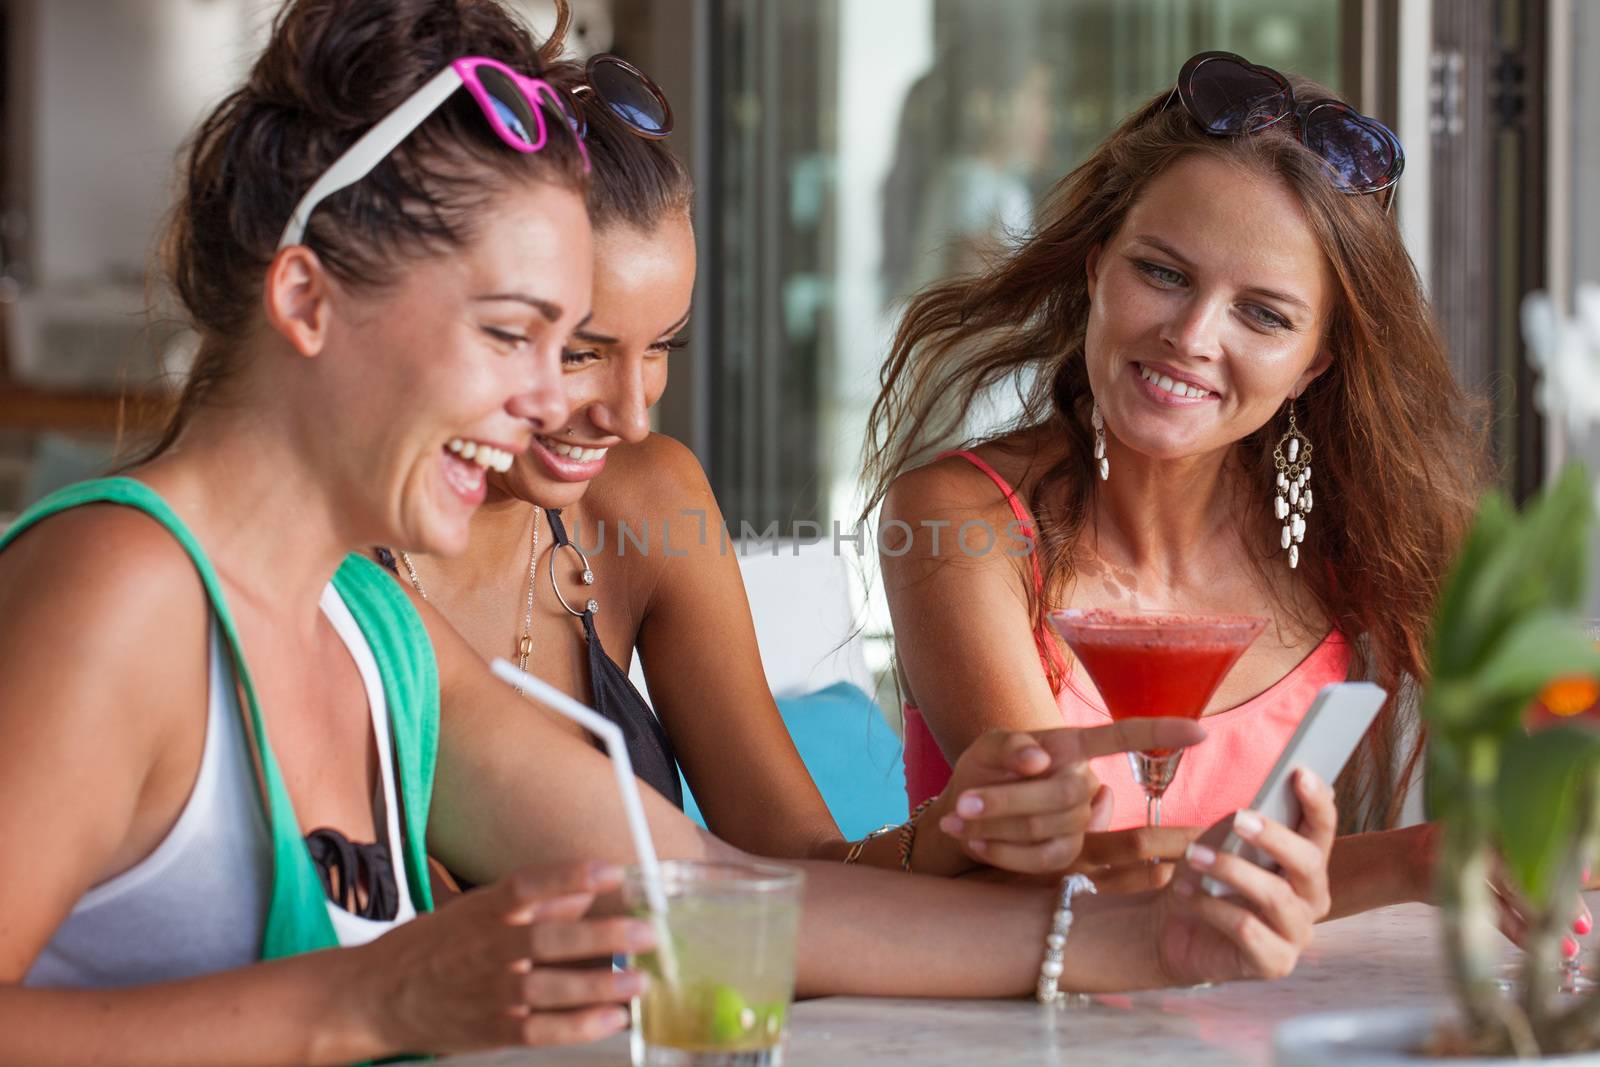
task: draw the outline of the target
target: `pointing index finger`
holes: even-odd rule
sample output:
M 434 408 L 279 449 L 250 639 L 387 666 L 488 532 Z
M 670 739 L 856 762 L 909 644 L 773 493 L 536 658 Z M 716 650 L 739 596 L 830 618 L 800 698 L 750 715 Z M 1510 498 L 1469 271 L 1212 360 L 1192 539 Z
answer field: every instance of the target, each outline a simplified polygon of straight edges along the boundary
M 1138 718 L 1120 721 L 1104 726 L 1084 729 L 1065 728 L 1038 735 L 1055 761 L 1082 761 L 1123 752 L 1190 747 L 1205 739 L 1207 733 L 1196 721 L 1179 718 Z

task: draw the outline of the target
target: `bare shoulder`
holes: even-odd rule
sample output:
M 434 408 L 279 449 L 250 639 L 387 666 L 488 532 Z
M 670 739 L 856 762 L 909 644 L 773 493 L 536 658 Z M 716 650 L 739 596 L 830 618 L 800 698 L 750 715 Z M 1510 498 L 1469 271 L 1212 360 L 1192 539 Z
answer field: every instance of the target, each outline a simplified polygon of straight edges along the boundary
M 1042 428 L 987 442 L 962 453 L 950 454 L 899 476 L 889 488 L 879 521 L 880 556 L 890 581 L 922 577 L 931 563 L 960 563 L 963 570 L 979 569 L 990 572 L 1013 584 L 1026 577 L 1023 562 L 1031 553 L 1033 524 L 1029 518 L 1031 493 L 1052 461 L 1053 444 Z
M 135 509 L 112 505 L 89 505 L 48 517 L 19 536 L 0 556 L 0 669 L 8 679 L 0 703 L 0 721 L 13 712 L 32 715 L 47 706 L 65 730 L 110 730 L 121 740 L 158 737 L 188 710 L 174 694 L 205 692 L 208 607 L 202 584 L 185 551 L 159 523 Z
M 885 498 L 882 518 L 884 522 L 901 521 L 914 523 L 927 518 L 955 513 L 967 513 L 983 508 L 990 498 L 1000 499 L 997 487 L 974 464 L 960 456 L 948 456 L 900 474 L 890 486 Z
M 989 472 L 993 471 L 1011 489 L 1014 496 L 1026 506 L 1027 495 L 1045 464 L 1038 442 L 1032 433 L 988 442 L 959 453 L 947 455 L 921 467 L 903 473 L 893 482 L 885 499 L 884 518 L 912 522 L 933 518 L 988 518 L 1012 515 L 1007 493 Z
M 586 503 L 596 516 L 610 518 L 671 514 L 683 509 L 715 507 L 707 476 L 699 460 L 686 445 L 668 435 L 653 433 L 639 444 L 618 446 L 612 450 L 605 469 L 592 486 Z
M 114 629 L 125 631 L 128 620 L 186 608 L 199 617 L 206 613 L 202 583 L 185 550 L 159 522 L 135 508 L 109 504 L 91 504 L 50 516 L 22 533 L 0 556 L 0 594 L 8 604 L 7 620 L 63 607 L 74 614 L 86 614 L 96 609 L 118 608 Z

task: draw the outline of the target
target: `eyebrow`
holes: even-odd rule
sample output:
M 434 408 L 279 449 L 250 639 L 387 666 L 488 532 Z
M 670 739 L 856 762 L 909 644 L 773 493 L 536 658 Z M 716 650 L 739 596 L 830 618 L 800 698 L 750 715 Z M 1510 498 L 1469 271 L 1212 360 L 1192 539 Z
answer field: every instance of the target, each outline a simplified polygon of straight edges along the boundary
M 612 345 L 620 343 L 620 338 L 584 331 L 581 327 L 575 331 L 574 336 L 584 341 L 597 344 Z M 671 336 L 684 328 L 690 318 L 692 309 L 685 311 L 678 321 L 658 334 L 658 339 Z
M 551 322 L 559 321 L 564 312 L 559 304 L 527 294 L 510 292 L 479 295 L 472 298 L 476 302 L 512 301 L 526 304 L 538 311 Z
M 1271 299 L 1295 306 L 1310 313 L 1311 308 L 1304 300 L 1290 293 L 1259 286 L 1247 286 L 1246 291 Z M 1194 263 L 1166 241 L 1152 235 L 1139 235 L 1134 238 L 1135 242 L 1146 244 L 1163 252 L 1187 267 L 1193 267 Z

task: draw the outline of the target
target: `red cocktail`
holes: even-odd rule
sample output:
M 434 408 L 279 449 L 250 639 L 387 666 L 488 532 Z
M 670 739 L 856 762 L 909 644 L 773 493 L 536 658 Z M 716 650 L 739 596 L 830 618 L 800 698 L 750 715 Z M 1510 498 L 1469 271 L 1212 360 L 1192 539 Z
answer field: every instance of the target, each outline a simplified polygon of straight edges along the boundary
M 1220 682 L 1267 624 L 1267 619 L 1250 616 L 1207 616 L 1160 612 L 1132 612 L 1067 610 L 1051 613 L 1050 620 L 1093 680 L 1114 720 L 1144 717 L 1178 717 L 1199 719 Z M 1183 751 L 1164 749 L 1128 754 L 1134 777 L 1147 794 L 1147 824 L 1160 825 L 1160 799 L 1173 779 Z

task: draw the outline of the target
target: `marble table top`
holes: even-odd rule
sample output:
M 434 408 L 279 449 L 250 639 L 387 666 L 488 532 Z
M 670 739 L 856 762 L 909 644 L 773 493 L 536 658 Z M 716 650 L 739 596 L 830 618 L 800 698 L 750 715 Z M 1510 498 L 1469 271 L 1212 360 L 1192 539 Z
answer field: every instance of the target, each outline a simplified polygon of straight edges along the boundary
M 1198 989 L 1101 996 L 1084 1006 L 1042 1009 L 1031 1001 L 904 1000 L 842 997 L 811 1000 L 794 1006 L 786 1062 L 801 1067 L 842 1064 L 967 1065 L 981 1058 L 984 1067 L 1072 1065 L 1078 1067 L 1180 1061 L 1187 1067 L 1271 1064 L 1271 1034 L 1277 1023 L 1296 1015 L 1357 1008 L 1388 1008 L 1444 1002 L 1446 990 L 1435 910 L 1423 905 L 1402 905 L 1326 923 L 1290 978 L 1274 982 L 1245 982 Z M 551 1049 L 510 1050 L 438 1060 L 453 1067 L 621 1067 L 629 1063 L 626 1035 L 588 1046 Z

